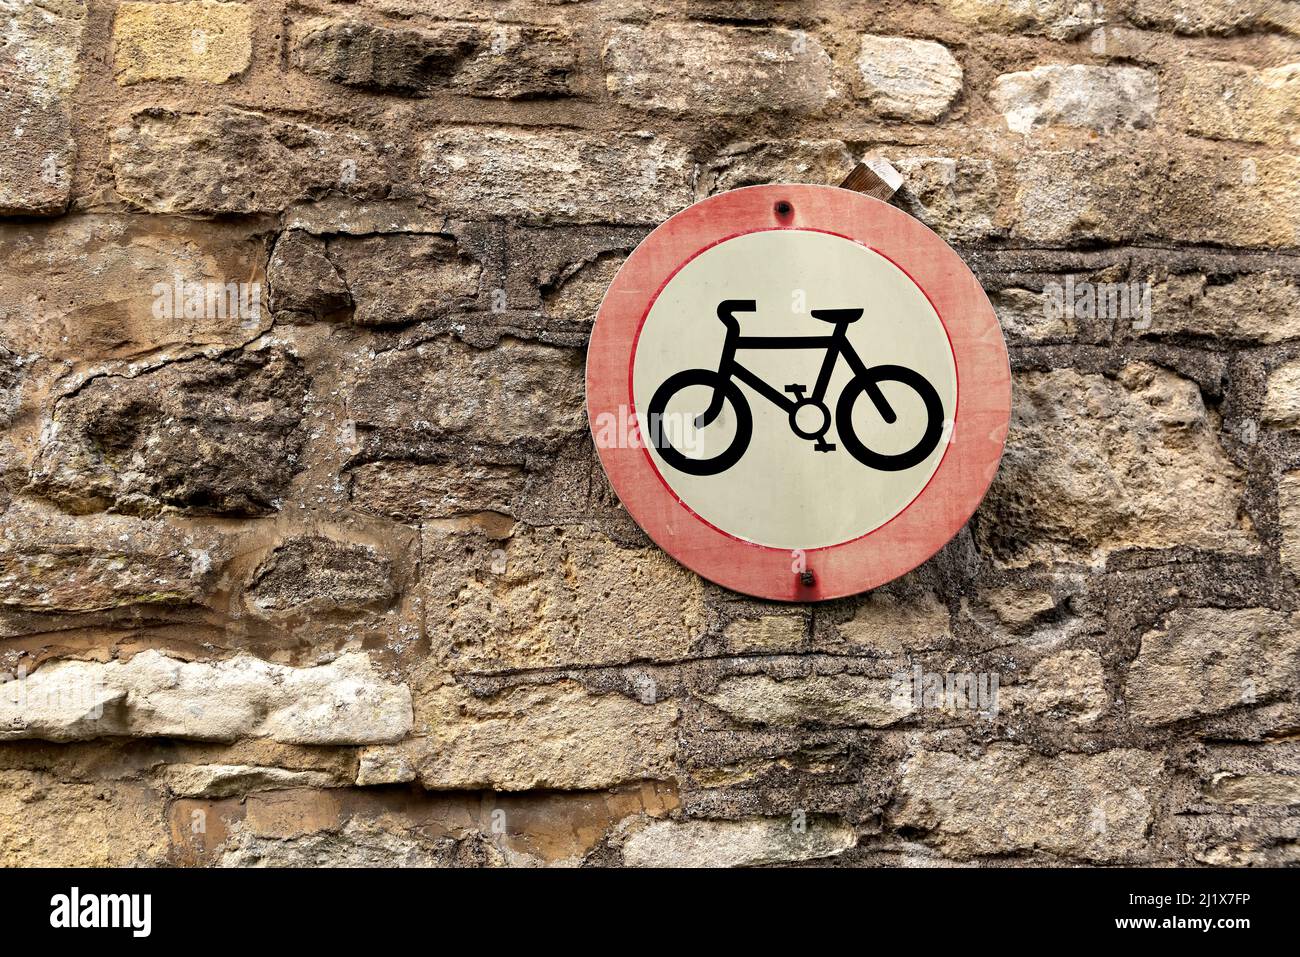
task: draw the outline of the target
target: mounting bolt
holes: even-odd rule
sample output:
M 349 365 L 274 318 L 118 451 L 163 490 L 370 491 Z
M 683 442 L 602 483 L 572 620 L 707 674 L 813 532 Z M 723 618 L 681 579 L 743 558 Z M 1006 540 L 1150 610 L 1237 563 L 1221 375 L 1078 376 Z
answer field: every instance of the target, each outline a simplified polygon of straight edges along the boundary
M 814 575 L 812 571 L 806 570 L 800 573 L 800 581 L 803 586 L 811 587 L 814 583 Z

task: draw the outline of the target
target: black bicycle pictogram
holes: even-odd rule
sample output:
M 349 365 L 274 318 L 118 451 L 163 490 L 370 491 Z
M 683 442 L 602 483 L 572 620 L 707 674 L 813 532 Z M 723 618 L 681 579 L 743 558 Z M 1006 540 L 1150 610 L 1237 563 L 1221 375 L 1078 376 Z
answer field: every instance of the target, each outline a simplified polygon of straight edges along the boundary
M 656 389 L 647 409 L 653 444 L 667 465 L 689 474 L 705 476 L 725 472 L 743 457 L 752 437 L 753 421 L 748 401 L 735 380 L 741 381 L 788 413 L 791 430 L 801 438 L 813 441 L 815 450 L 828 453 L 837 447 L 824 439 L 832 420 L 824 400 L 834 368 L 842 355 L 855 376 L 840 393 L 834 419 L 838 438 L 848 452 L 866 467 L 884 471 L 901 471 L 924 461 L 940 442 L 944 428 L 944 409 L 937 391 L 926 378 L 914 370 L 896 365 L 865 366 L 847 338 L 847 326 L 861 317 L 864 309 L 814 309 L 810 315 L 834 326 L 830 336 L 742 336 L 734 312 L 756 312 L 756 300 L 724 300 L 717 306 L 717 314 L 728 330 L 718 370 L 690 369 L 673 374 Z M 900 382 L 915 391 L 924 403 L 927 419 L 923 435 L 911 449 L 897 454 L 881 454 L 866 447 L 855 434 L 852 419 L 854 403 L 865 393 L 886 425 L 895 423 L 898 417 L 878 385 L 883 382 Z M 735 434 L 728 447 L 710 458 L 689 458 L 670 444 L 663 416 L 673 395 L 690 386 L 708 386 L 713 392 L 707 408 L 693 418 L 696 430 L 714 423 L 729 400 L 735 412 Z M 802 384 L 785 385 L 784 395 L 737 361 L 735 353 L 741 349 L 825 349 L 826 353 L 811 396 Z M 798 414 L 809 408 L 816 410 L 820 421 L 814 430 L 799 426 Z

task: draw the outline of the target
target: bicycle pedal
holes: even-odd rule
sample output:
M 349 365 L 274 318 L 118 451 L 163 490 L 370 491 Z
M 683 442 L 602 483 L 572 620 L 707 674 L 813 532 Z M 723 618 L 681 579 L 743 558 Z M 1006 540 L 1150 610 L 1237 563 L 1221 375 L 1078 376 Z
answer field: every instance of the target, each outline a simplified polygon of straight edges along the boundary
M 795 396 L 796 399 L 802 399 L 807 386 L 800 384 L 792 384 L 784 387 L 784 391 Z
M 836 449 L 836 445 L 832 443 L 817 442 L 814 446 L 815 450 L 822 452 L 829 452 Z

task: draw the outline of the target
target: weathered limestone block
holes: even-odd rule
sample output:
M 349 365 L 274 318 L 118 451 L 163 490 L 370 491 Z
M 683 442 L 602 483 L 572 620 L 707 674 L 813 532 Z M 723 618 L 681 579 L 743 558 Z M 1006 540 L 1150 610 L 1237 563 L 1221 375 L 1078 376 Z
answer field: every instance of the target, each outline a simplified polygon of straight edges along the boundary
M 854 92 L 882 117 L 919 122 L 935 122 L 947 113 L 961 93 L 963 82 L 963 69 L 946 47 L 933 41 L 894 37 L 864 35 L 861 41 Z
M 684 149 L 647 133 L 598 133 L 474 127 L 449 127 L 432 135 L 422 143 L 419 164 L 420 187 L 432 208 L 471 219 L 484 219 L 499 216 L 528 221 L 590 223 L 658 223 L 691 203 L 694 165 Z
M 629 253 L 650 230 L 639 226 L 544 226 L 508 225 L 503 239 L 509 254 L 505 267 L 504 289 L 491 291 L 490 309 L 541 311 L 543 325 L 554 327 L 559 324 L 548 321 L 591 323 L 607 286 L 598 287 L 601 275 L 611 278 Z
M 834 857 L 856 845 L 857 836 L 850 825 L 834 819 L 809 818 L 802 830 L 796 829 L 790 818 L 753 818 L 740 820 L 666 820 L 652 822 L 630 835 L 623 846 L 624 864 L 638 867 L 743 867 L 788 863 Z
M 1054 718 L 1061 718 L 1081 727 L 1087 727 L 1103 715 L 1111 703 L 1104 684 L 1105 676 L 1100 657 L 1095 651 L 1077 649 L 1065 651 L 1039 661 L 1030 671 L 1027 692 L 1015 697 L 1024 699 L 1024 706 L 1028 712 Z
M 1300 619 L 1272 609 L 1236 609 L 1196 608 L 1172 611 L 1163 627 L 1144 633 L 1138 656 L 1130 667 L 1125 693 L 1133 720 L 1145 725 L 1158 725 L 1251 705 L 1266 698 L 1291 692 L 1300 669 Z
M 426 627 L 435 649 L 445 646 L 451 668 L 474 671 L 617 664 L 646 660 L 663 662 L 687 658 L 707 629 L 703 582 L 655 547 L 623 548 L 586 526 L 514 527 L 508 537 L 500 539 L 432 524 L 424 526 L 422 560 L 426 589 Z
M 1235 813 L 1222 815 L 1199 815 L 1182 818 L 1178 822 L 1190 833 L 1186 850 L 1196 862 L 1216 867 L 1294 867 L 1300 864 L 1300 825 L 1294 816 L 1278 817 Z
M 809 725 L 886 727 L 905 719 L 913 710 L 910 698 L 900 695 L 899 683 L 891 678 L 875 678 L 859 675 L 840 674 L 836 675 L 818 675 L 780 680 L 761 675 L 736 676 L 723 679 L 714 691 L 699 696 L 738 721 L 755 724 L 789 726 Z
M 1279 481 L 1278 493 L 1279 521 L 1281 529 L 1281 541 L 1280 554 L 1282 563 L 1294 573 L 1300 575 L 1300 471 L 1292 471 L 1282 475 Z
M 363 868 L 500 867 L 505 863 L 499 851 L 479 835 L 462 838 L 445 837 L 425 841 L 419 834 L 403 833 L 372 821 L 347 821 L 339 829 L 288 837 L 263 837 L 239 826 L 222 847 L 219 866 L 235 868 L 260 867 L 295 867 L 300 868 L 345 867 Z
M 264 242 L 250 226 L 189 221 L 174 217 L 90 215 L 60 218 L 46 223 L 0 225 L 0 339 L 18 354 L 87 361 L 105 358 L 132 358 L 157 349 L 239 345 L 270 327 L 263 287 Z
M 1024 373 L 1015 378 L 1011 429 L 999 473 L 978 515 L 977 539 L 1006 563 L 1027 564 L 1037 561 L 1102 561 L 1112 551 L 1129 548 L 1168 548 L 1180 545 L 1238 554 L 1249 553 L 1257 546 L 1254 532 L 1241 514 L 1244 476 L 1219 444 L 1214 421 L 1194 383 L 1158 367 L 1137 363 L 1127 366 L 1117 378 L 1081 374 L 1069 369 Z
M 252 794 L 243 799 L 244 813 L 231 830 L 237 833 L 241 831 L 260 837 L 287 840 L 310 834 L 338 830 L 344 822 L 346 792 L 332 790 L 295 790 Z
M 427 789 L 487 789 L 513 791 L 540 789 L 599 789 L 634 780 L 664 780 L 674 776 L 677 706 L 670 701 L 646 705 L 617 693 L 595 694 L 568 679 L 552 684 L 515 687 L 489 698 L 476 698 L 451 685 L 420 696 L 417 707 L 421 722 L 430 728 L 417 764 L 420 783 Z
M 1158 788 L 1164 776 L 1159 756 L 1128 748 L 1091 755 L 1065 753 L 1049 758 L 1017 745 L 997 744 L 975 759 L 944 752 L 920 751 L 905 762 L 897 796 L 887 815 L 890 826 L 920 829 L 941 852 L 956 858 L 1040 852 L 1063 858 L 1101 863 L 1140 862 L 1148 853 L 1148 830 L 1155 816 Z
M 912 155 L 892 157 L 893 163 L 906 180 L 894 199 L 897 205 L 951 242 L 974 242 L 994 233 L 999 201 L 998 181 L 992 161 L 973 157 L 957 157 Z
M 1128 0 L 1121 9 L 1128 19 L 1139 26 L 1160 28 L 1187 35 L 1229 35 L 1241 32 L 1277 28 L 1293 35 L 1300 35 L 1300 13 L 1292 3 L 1275 0 Z
M 443 24 L 438 31 L 381 27 L 357 20 L 312 20 L 291 26 L 290 62 L 303 73 L 336 83 L 385 92 L 410 93 L 426 92 L 439 85 L 446 86 L 460 63 L 474 51 L 475 27 L 465 24 Z
M 131 782 L 103 781 L 86 782 L 61 780 L 43 771 L 0 770 L 0 867 L 105 867 L 164 866 L 168 845 L 164 797 L 156 791 Z
M 1013 235 L 1044 242 L 1068 243 L 1088 239 L 1119 241 L 1133 238 L 1147 231 L 1159 205 L 1159 185 L 1148 178 L 1148 171 L 1141 161 L 1120 165 L 1115 156 L 1103 149 L 1093 147 L 1077 150 L 1034 150 L 1017 163 L 1014 203 L 1016 214 Z
M 171 804 L 169 816 L 175 841 L 185 845 L 180 862 L 233 866 L 286 864 L 380 866 L 427 864 L 470 866 L 575 866 L 631 828 L 665 816 L 679 806 L 674 787 L 656 782 L 638 782 L 625 787 L 574 793 L 493 794 L 424 792 L 417 789 L 293 789 L 254 792 L 243 799 L 213 800 L 180 799 Z M 189 833 L 195 810 L 202 810 L 209 828 L 200 836 Z
M 543 290 L 542 302 L 544 314 L 551 319 L 579 323 L 594 323 L 605 294 L 626 259 L 622 254 L 606 254 L 582 265 L 575 271 Z
M 349 400 L 358 428 L 377 430 L 412 430 L 440 439 L 461 439 L 491 445 L 544 449 L 579 432 L 585 425 L 582 354 L 575 350 L 507 339 L 490 349 L 479 349 L 447 336 L 416 346 L 380 353 L 362 372 Z
M 408 322 L 440 317 L 472 306 L 478 293 L 482 267 L 463 253 L 452 238 L 435 235 L 398 235 L 357 238 L 345 236 L 331 239 L 328 244 L 328 255 L 340 273 L 354 307 L 351 320 L 361 326 Z
M 314 866 L 402 866 L 420 862 L 465 866 L 576 866 L 611 838 L 677 809 L 677 794 L 672 785 L 648 781 L 596 792 L 496 794 L 422 792 L 417 789 L 291 788 L 252 792 L 241 798 L 182 798 L 170 804 L 169 817 L 179 863 L 234 866 L 279 865 L 296 861 Z M 208 827 L 198 835 L 190 830 L 196 811 L 201 811 Z M 503 814 L 507 827 L 499 826 Z
M 690 23 L 657 22 L 649 26 L 617 26 L 611 31 L 603 51 L 607 88 L 616 101 L 637 109 L 668 113 L 747 116 L 762 112 L 815 113 L 836 95 L 832 82 L 832 62 L 818 39 L 803 32 L 776 28 L 749 28 Z
M 992 103 L 1004 116 L 1009 129 L 1018 133 L 1028 133 L 1036 127 L 1053 125 L 1079 127 L 1105 132 L 1148 128 L 1154 125 L 1159 96 L 1156 75 L 1146 70 L 1134 67 L 1121 67 L 1053 64 L 1037 67 L 1029 71 L 1004 74 L 996 79 L 991 94 Z
M 177 528 L 164 521 L 144 521 L 118 516 L 72 517 L 16 503 L 5 513 L 0 548 L 0 606 L 17 611 L 84 613 L 138 605 L 202 605 L 231 555 L 230 543 L 217 534 Z
M 326 772 L 243 765 L 203 764 L 176 764 L 163 767 L 159 775 L 171 794 L 181 797 L 216 799 L 246 795 L 253 792 L 299 788 L 322 788 L 336 786 L 342 783 Z
M 1300 358 L 1285 363 L 1272 370 L 1268 376 L 1262 416 L 1266 425 L 1291 429 L 1300 427 Z
M 1192 61 L 1177 72 L 1173 90 L 1173 105 L 1184 128 L 1193 134 L 1215 138 L 1267 143 L 1279 146 L 1300 144 L 1300 62 L 1261 70 L 1242 64 Z
M 351 310 L 353 303 L 347 284 L 329 255 L 325 240 L 297 228 L 283 232 L 276 242 L 267 269 L 267 278 L 269 286 L 269 307 L 277 317 L 287 320 L 315 321 L 331 318 Z
M 271 349 L 170 363 L 131 377 L 103 374 L 58 401 L 32 471 L 30 490 L 77 514 L 112 509 L 128 514 L 151 515 L 168 509 L 201 514 L 256 515 L 277 510 L 279 498 L 298 469 L 305 436 L 301 421 L 308 382 L 301 360 L 286 351 Z
M 851 618 L 837 625 L 840 638 L 852 648 L 889 654 L 912 650 L 921 650 L 943 646 L 951 636 L 949 611 L 937 595 L 928 590 L 916 595 L 898 595 L 879 590 L 866 596 Z
M 335 541 L 318 535 L 293 537 L 274 549 L 255 571 L 244 599 L 251 611 L 262 616 L 318 614 L 388 605 L 396 596 L 391 561 L 369 546 Z
M 546 803 L 582 809 L 534 824 L 510 806 L 510 834 L 491 832 L 491 811 L 481 800 L 462 795 L 423 795 L 412 791 L 379 793 L 353 789 L 302 788 L 256 791 L 243 797 L 213 800 L 184 798 L 171 802 L 169 814 L 177 864 L 233 867 L 262 866 L 498 866 L 510 859 L 515 845 L 583 847 L 584 841 L 598 840 L 610 825 L 600 818 L 607 805 L 630 802 L 627 797 L 611 794 L 592 808 L 564 795 L 549 799 Z M 208 826 L 202 833 L 193 834 L 189 822 L 200 813 Z M 523 852 L 517 863 L 534 864 L 543 862 Z M 562 833 L 548 839 L 546 824 L 551 823 Z
M 292 859 L 309 848 L 322 867 L 351 861 L 358 853 L 375 865 L 407 864 L 399 841 L 395 861 L 382 860 L 379 846 L 368 852 L 363 845 L 378 835 L 415 839 L 427 855 L 443 863 L 471 866 L 509 865 L 517 867 L 581 865 L 592 851 L 603 852 L 607 839 L 625 831 L 628 826 L 663 817 L 679 806 L 675 788 L 669 783 L 639 782 L 627 786 L 595 791 L 484 795 L 472 792 L 427 792 L 411 789 L 300 790 L 252 793 L 244 802 L 176 802 L 171 807 L 172 830 L 185 830 L 195 807 L 205 807 L 210 826 L 192 861 L 203 864 L 214 853 L 226 864 L 250 862 L 260 856 L 262 864 Z
M 346 320 L 369 326 L 412 322 L 440 317 L 474 307 L 483 268 L 449 236 L 421 233 L 357 237 L 346 235 L 323 238 L 295 229 L 286 231 L 277 242 L 268 268 L 272 310 L 287 321 Z
M 1170 153 L 1171 164 L 1151 172 L 1167 185 L 1155 210 L 1161 228 L 1152 234 L 1169 236 L 1181 242 L 1198 242 L 1240 246 L 1294 246 L 1300 236 L 1300 157 L 1292 150 L 1263 154 L 1242 159 L 1228 155 L 1217 144 L 1197 144 L 1192 148 Z
M 571 33 L 561 28 L 545 26 L 444 22 L 425 28 L 375 26 L 359 20 L 315 20 L 293 25 L 290 43 L 290 62 L 303 73 L 330 81 L 363 89 L 417 96 L 448 88 L 475 96 L 514 99 L 567 95 L 576 64 L 576 50 Z
M 453 80 L 453 88 L 470 95 L 506 99 L 516 99 L 563 96 L 569 94 L 572 77 L 577 71 L 577 47 L 571 34 L 563 28 L 547 26 L 495 24 L 480 36 L 479 52 L 458 70 Z
M 1300 744 L 1282 735 L 1248 743 L 1220 743 L 1212 740 L 1213 735 L 1202 735 L 1204 746 L 1196 749 L 1190 767 L 1199 781 L 1200 793 L 1179 793 L 1178 802 L 1189 807 L 1204 804 L 1266 805 L 1296 803 L 1284 799 L 1293 784 L 1300 783 Z
M 739 618 L 729 623 L 723 630 L 723 637 L 727 651 L 733 654 L 760 653 L 792 653 L 804 649 L 808 636 L 808 619 L 802 615 L 769 615 L 752 618 Z
M 1300 285 L 1276 271 L 1245 274 L 1225 281 L 1210 282 L 1206 275 L 1198 273 L 1172 275 L 1152 287 L 1151 324 L 1143 335 L 1186 334 L 1214 339 L 1237 340 L 1269 344 L 1300 338 Z
M 337 235 L 361 236 L 406 233 L 438 234 L 447 224 L 447 217 L 425 208 L 406 190 L 395 190 L 394 195 L 381 198 L 360 198 L 330 193 L 290 206 L 282 217 L 284 230 L 300 230 L 321 238 Z
M 1049 308 L 1047 298 L 1042 292 L 1013 287 L 990 292 L 989 297 L 999 319 L 1004 335 L 1010 340 L 1023 340 L 1033 342 L 1042 342 L 1071 339 L 1077 332 L 1077 324 L 1072 314 L 1063 309 Z
M 118 5 L 113 27 L 114 73 L 118 83 L 124 86 L 152 80 L 180 80 L 190 82 L 223 83 L 244 72 L 250 66 L 252 51 L 252 4 L 204 0 L 173 2 L 135 2 L 129 0 Z
M 71 95 L 79 81 L 82 32 L 87 10 L 85 0 L 0 0 L 0 16 L 6 24 L 4 42 L 0 46 L 0 215 L 57 215 L 65 210 L 70 202 L 75 151 L 69 108 Z
M 358 198 L 377 198 L 386 194 L 391 183 L 386 159 L 381 149 L 358 134 L 337 133 L 248 111 L 223 106 L 204 113 L 184 113 L 155 107 L 139 111 L 111 133 L 110 159 L 119 195 L 150 213 L 247 214 L 280 212 L 293 203 L 317 198 L 332 190 Z
M 8 331 L 7 325 L 0 319 L 0 427 L 9 425 L 20 407 L 22 386 L 26 376 L 25 364 L 22 357 L 12 351 L 4 345 L 2 340 Z
M 755 142 L 745 141 L 731 144 L 721 150 L 702 173 L 702 185 L 709 195 L 746 186 L 785 182 L 836 185 L 854 168 L 857 160 L 842 140 L 785 140 Z
M 1210 802 L 1237 805 L 1263 806 L 1274 805 L 1287 806 L 1300 804 L 1300 776 L 1293 774 L 1275 773 L 1237 774 L 1224 772 L 1214 776 L 1213 780 L 1204 788 L 1204 797 Z
M 1032 34 L 1039 34 L 1060 40 L 1075 38 L 1107 22 L 1104 4 L 1099 0 L 940 0 L 940 7 L 954 18 L 990 33 L 1017 31 Z
M 412 524 L 426 518 L 444 518 L 479 512 L 496 512 L 509 515 L 514 514 L 528 475 L 522 467 L 514 465 L 498 465 L 453 461 L 430 463 L 385 460 L 362 465 L 350 470 L 350 495 L 354 508 Z
M 411 748 L 400 745 L 367 747 L 361 754 L 355 780 L 357 786 L 370 786 L 410 782 L 415 780 L 417 774 L 410 756 Z
M 1057 603 L 1050 592 L 1038 589 L 1026 589 L 1015 586 L 1006 586 L 986 593 L 983 597 L 999 621 L 1012 630 L 1021 631 L 1030 627 L 1045 615 L 1055 609 Z
M 292 744 L 345 745 L 390 742 L 403 738 L 412 727 L 411 695 L 407 686 L 384 681 L 364 653 L 348 653 L 329 664 L 300 668 L 276 665 L 245 655 L 217 662 L 182 662 L 149 649 L 126 661 L 103 663 L 68 660 L 49 662 L 21 680 L 0 684 L 0 740 L 35 738 L 54 741 L 89 740 L 107 736 L 170 737 L 217 741 L 259 736 Z
M 1014 236 L 1045 243 L 1079 243 L 1087 240 L 1128 241 L 1145 237 L 1168 237 L 1181 241 L 1243 246 L 1294 246 L 1300 223 L 1300 160 L 1282 152 L 1239 158 L 1196 141 L 1157 143 L 1144 137 L 1131 139 L 1123 151 L 1091 144 L 1079 149 L 1033 151 L 1017 164 Z

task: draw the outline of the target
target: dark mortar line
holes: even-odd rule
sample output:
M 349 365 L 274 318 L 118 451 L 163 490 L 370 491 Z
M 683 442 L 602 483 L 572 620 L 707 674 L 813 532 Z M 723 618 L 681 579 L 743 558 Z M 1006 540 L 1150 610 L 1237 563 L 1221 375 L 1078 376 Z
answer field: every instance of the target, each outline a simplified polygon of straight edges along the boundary
M 963 254 L 994 256 L 999 254 L 1028 253 L 1052 254 L 1064 257 L 1105 257 L 1109 255 L 1120 257 L 1125 254 L 1148 252 L 1159 253 L 1202 254 L 1214 257 L 1247 257 L 1300 259 L 1300 247 L 1230 246 L 1202 243 L 1157 242 L 1106 244 L 1093 247 L 1073 247 L 1048 244 L 1019 243 L 1011 242 L 1004 243 L 990 242 L 968 243 L 952 243 L 954 249 Z
M 647 667 L 680 670 L 698 665 L 718 663 L 764 661 L 774 664 L 847 663 L 891 662 L 902 657 L 910 661 L 912 656 L 921 654 L 958 653 L 971 657 L 1024 646 L 1021 642 L 1013 642 L 977 649 L 964 649 L 948 646 L 907 650 L 889 655 L 879 656 L 818 651 L 796 651 L 773 653 L 757 652 L 654 660 L 640 658 L 617 664 L 562 665 L 489 671 L 477 670 L 458 671 L 453 666 L 452 673 L 473 680 L 488 682 L 504 679 L 575 675 L 614 675 L 626 669 Z M 875 677 L 871 675 L 857 675 L 861 677 Z

